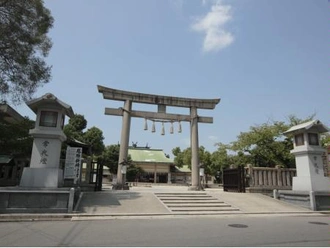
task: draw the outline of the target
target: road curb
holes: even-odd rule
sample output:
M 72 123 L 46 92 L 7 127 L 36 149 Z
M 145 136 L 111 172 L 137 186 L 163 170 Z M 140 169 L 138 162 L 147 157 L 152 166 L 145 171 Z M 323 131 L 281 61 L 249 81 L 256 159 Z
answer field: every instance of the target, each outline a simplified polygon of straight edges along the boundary
M 133 213 L 123 213 L 95 214 L 74 214 L 76 213 L 69 214 L 0 214 L 0 222 L 12 222 L 35 221 L 67 221 L 83 219 L 92 219 L 94 218 L 100 220 L 103 216 L 105 219 L 110 218 L 117 218 L 128 217 L 132 218 L 137 217 L 182 217 L 191 217 L 195 216 L 199 217 L 204 216 L 219 216 L 217 217 L 226 216 L 243 216 L 260 215 L 258 216 L 266 215 L 273 216 L 278 215 L 289 216 L 326 216 L 330 215 L 330 211 L 314 212 L 307 211 L 305 212 L 253 212 L 245 213 L 241 212 L 211 213 L 154 213 L 143 213 L 139 214 Z

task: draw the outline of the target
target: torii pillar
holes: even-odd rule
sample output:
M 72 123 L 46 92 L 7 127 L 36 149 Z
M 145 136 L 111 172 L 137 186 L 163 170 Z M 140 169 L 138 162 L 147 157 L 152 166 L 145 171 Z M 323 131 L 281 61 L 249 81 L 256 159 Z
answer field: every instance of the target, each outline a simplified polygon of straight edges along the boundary
M 128 154 L 129 140 L 130 129 L 131 119 L 131 114 L 130 114 L 132 106 L 132 102 L 130 100 L 126 100 L 124 103 L 124 107 L 122 124 L 121 137 L 120 147 L 119 158 L 118 168 L 117 175 L 117 181 L 118 187 L 116 188 L 122 188 L 122 189 L 126 188 L 124 184 L 125 184 L 125 174 L 122 173 L 122 163 L 123 161 L 127 161 Z
M 198 123 L 213 123 L 213 117 L 204 117 L 198 116 L 197 108 L 206 109 L 214 109 L 216 105 L 220 102 L 220 99 L 204 99 L 186 98 L 158 95 L 145 94 L 141 93 L 118 90 L 98 85 L 98 91 L 103 94 L 103 99 L 122 101 L 124 102 L 124 108 L 114 109 L 116 108 L 105 108 L 105 114 L 108 115 L 122 116 L 123 118 L 121 136 L 120 151 L 118 164 L 117 181 L 117 185 L 114 186 L 114 189 L 128 189 L 125 184 L 125 176 L 122 172 L 122 164 L 127 160 L 128 152 L 129 138 L 131 117 L 144 118 L 153 121 L 190 122 L 191 128 L 191 143 L 192 159 L 191 163 L 192 169 L 192 183 L 188 190 L 201 190 L 199 174 L 199 153 L 198 130 Z M 158 112 L 138 111 L 132 110 L 132 104 L 134 103 L 152 104 L 158 106 Z M 190 108 L 190 115 L 174 114 L 166 113 L 166 106 L 181 107 Z
M 197 109 L 196 107 L 192 107 L 190 108 L 191 122 L 191 133 L 190 137 L 191 141 L 191 149 L 192 153 L 191 164 L 192 169 L 191 180 L 191 185 L 188 190 L 200 190 L 201 186 L 200 184 L 199 167 L 200 162 L 199 159 L 199 149 L 198 128 L 198 120 Z

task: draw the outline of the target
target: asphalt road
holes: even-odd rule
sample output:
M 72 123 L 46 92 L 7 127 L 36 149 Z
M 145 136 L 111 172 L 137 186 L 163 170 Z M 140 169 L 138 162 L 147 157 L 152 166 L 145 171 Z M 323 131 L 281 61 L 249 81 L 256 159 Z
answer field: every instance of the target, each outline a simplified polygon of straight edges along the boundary
M 86 246 L 136 246 L 140 247 L 151 246 L 188 246 L 192 247 L 201 246 L 286 246 L 330 246 L 330 216 L 284 216 L 256 215 L 252 216 L 176 217 L 141 217 L 101 220 L 54 221 L 20 222 L 0 222 L 0 246 L 26 246 Z

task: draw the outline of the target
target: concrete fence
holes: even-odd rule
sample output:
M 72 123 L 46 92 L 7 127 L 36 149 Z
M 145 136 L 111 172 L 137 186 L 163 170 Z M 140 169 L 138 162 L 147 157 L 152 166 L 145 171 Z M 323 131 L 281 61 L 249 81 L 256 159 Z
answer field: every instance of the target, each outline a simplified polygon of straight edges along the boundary
M 264 189 L 268 190 L 277 189 L 292 189 L 292 179 L 296 174 L 296 169 L 286 168 L 281 168 L 279 165 L 274 168 L 256 167 L 249 165 L 245 168 L 248 182 L 250 189 Z

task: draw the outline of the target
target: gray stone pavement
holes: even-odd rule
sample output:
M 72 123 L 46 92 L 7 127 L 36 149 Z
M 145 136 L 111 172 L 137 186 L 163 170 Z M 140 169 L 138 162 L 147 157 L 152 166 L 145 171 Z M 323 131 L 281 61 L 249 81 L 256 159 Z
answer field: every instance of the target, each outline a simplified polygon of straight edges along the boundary
M 76 211 L 80 213 L 91 214 L 106 214 L 110 215 L 117 214 L 131 214 L 129 215 L 138 214 L 168 214 L 169 212 L 165 206 L 157 199 L 153 192 L 146 192 L 137 190 L 133 188 L 133 189 L 122 191 L 104 190 L 100 192 L 87 192 L 83 193 L 82 199 L 77 208 Z
M 175 216 L 179 217 L 181 213 L 173 213 L 158 199 L 155 193 L 187 193 L 193 191 L 188 191 L 188 187 L 184 186 L 163 186 L 141 187 L 131 187 L 128 191 L 112 190 L 110 185 L 104 185 L 102 192 L 84 192 L 75 209 L 74 213 L 62 214 L 0 214 L 0 221 L 48 220 L 61 220 L 65 219 L 78 220 L 82 220 L 85 218 L 105 218 L 142 217 L 168 217 Z M 314 212 L 306 208 L 301 207 L 285 202 L 274 199 L 268 196 L 257 193 L 241 193 L 225 192 L 220 188 L 207 188 L 204 192 L 240 210 L 236 211 L 215 213 L 212 215 L 251 215 L 255 214 L 262 215 L 276 214 L 287 215 L 311 215 L 320 216 L 326 214 L 330 214 L 330 211 L 324 212 Z M 207 215 L 209 214 L 195 212 L 184 215 Z
M 188 191 L 188 187 L 182 186 L 163 186 L 141 187 L 132 187 L 127 191 L 114 191 L 105 186 L 102 192 L 85 192 L 76 211 L 85 214 L 99 214 L 118 215 L 127 214 L 131 215 L 152 214 L 164 215 L 169 214 L 173 214 L 155 195 L 154 193 L 186 193 L 192 191 Z M 219 188 L 204 189 L 206 190 L 204 192 L 218 199 L 239 209 L 241 211 L 236 211 L 231 214 L 261 214 L 265 213 L 269 214 L 280 213 L 316 213 L 311 210 L 274 199 L 268 196 L 257 193 L 243 193 L 225 192 Z

